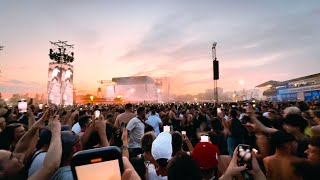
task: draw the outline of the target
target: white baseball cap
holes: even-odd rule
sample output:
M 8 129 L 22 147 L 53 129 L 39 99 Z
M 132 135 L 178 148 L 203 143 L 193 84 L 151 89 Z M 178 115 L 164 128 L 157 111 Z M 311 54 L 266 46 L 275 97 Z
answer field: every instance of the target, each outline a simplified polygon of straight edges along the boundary
M 166 159 L 170 160 L 172 155 L 172 137 L 170 133 L 166 132 L 161 132 L 163 133 L 160 133 L 154 141 L 153 140 L 151 151 L 152 155 L 155 160 L 162 159 Z

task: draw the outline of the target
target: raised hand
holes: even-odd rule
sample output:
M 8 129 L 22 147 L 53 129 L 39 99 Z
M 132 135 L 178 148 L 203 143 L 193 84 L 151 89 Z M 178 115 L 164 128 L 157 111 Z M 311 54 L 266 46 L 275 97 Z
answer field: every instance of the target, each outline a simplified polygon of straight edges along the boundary
M 49 130 L 53 133 L 59 133 L 61 130 L 61 124 L 59 120 L 59 115 L 54 116 L 56 117 L 50 117 L 49 120 L 48 126 Z
M 106 124 L 107 120 L 105 120 L 102 114 L 101 114 L 98 120 L 92 120 L 95 121 L 95 128 L 97 132 L 105 132 L 106 128 Z
M 45 122 L 48 118 L 50 113 L 52 110 L 51 108 L 48 108 L 42 116 L 37 122 L 35 122 L 33 126 L 36 128 L 44 128 L 45 124 Z
M 29 105 L 27 108 L 26 116 L 29 117 L 35 116 L 34 115 L 31 108 L 30 107 Z

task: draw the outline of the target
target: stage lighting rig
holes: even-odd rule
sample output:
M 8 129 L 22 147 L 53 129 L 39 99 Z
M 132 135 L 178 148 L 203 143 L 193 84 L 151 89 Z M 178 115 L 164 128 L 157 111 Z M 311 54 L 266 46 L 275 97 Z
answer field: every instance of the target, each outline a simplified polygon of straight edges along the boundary
M 49 50 L 49 55 L 50 59 L 54 61 L 55 62 L 65 64 L 72 63 L 74 60 L 74 53 L 73 51 L 74 45 L 71 45 L 67 44 L 67 41 L 62 41 L 58 40 L 58 42 L 50 42 L 53 47 Z

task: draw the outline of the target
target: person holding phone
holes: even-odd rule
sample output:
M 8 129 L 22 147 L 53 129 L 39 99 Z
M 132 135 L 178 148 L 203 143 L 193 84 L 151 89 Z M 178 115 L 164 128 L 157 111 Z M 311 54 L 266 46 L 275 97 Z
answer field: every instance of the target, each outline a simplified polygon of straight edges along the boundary
M 238 155 L 237 157 L 238 151 L 238 147 L 236 147 L 233 153 L 233 155 L 231 161 L 228 166 L 227 170 L 225 172 L 219 179 L 220 180 L 233 180 L 235 176 L 240 175 L 240 173 L 246 170 L 246 166 L 239 166 L 238 163 Z M 259 164 L 257 160 L 256 155 L 254 151 L 252 151 L 252 170 L 248 171 L 253 177 L 256 180 L 267 180 L 266 176 L 264 174 L 260 168 Z

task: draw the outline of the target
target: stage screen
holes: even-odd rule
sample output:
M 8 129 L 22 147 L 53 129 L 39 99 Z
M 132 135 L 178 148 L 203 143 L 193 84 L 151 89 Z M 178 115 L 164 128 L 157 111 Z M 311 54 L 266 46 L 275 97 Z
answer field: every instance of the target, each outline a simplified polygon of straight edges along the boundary
M 49 103 L 55 104 L 58 105 L 72 105 L 73 103 L 73 66 L 71 65 L 65 64 L 51 63 L 49 64 L 48 77 L 48 99 Z
M 153 101 L 157 101 L 158 99 L 158 94 L 156 86 L 153 84 L 132 84 L 130 85 L 123 85 L 107 86 L 106 91 L 107 99 L 112 99 L 119 95 L 123 96 L 124 99 L 128 102 L 134 102 Z

